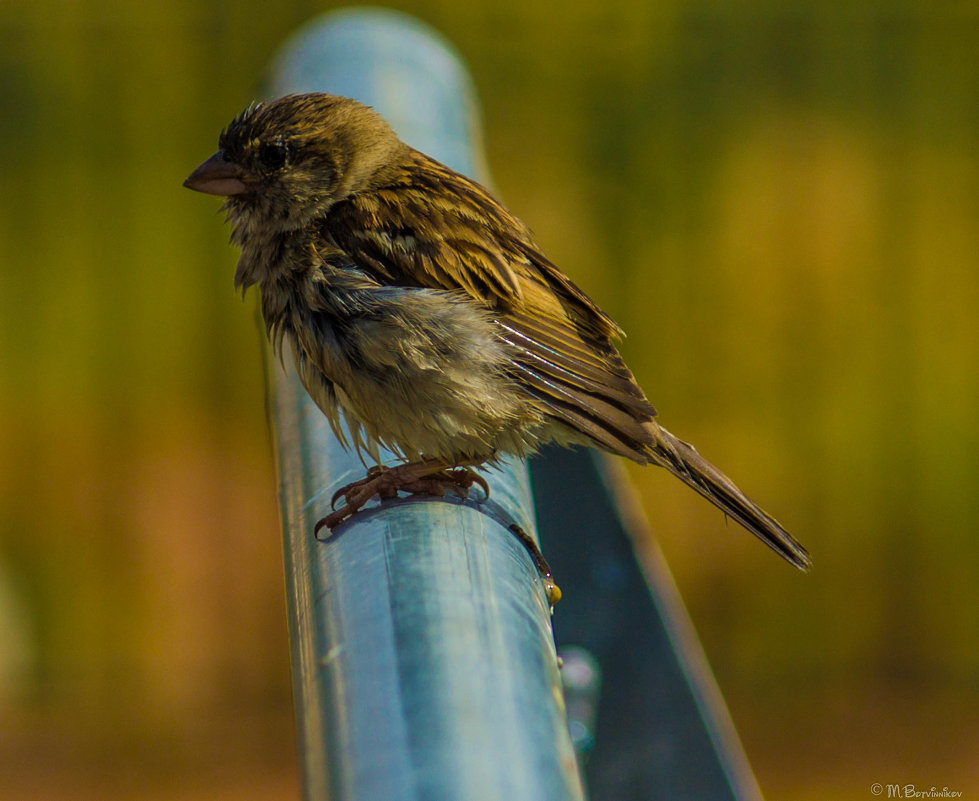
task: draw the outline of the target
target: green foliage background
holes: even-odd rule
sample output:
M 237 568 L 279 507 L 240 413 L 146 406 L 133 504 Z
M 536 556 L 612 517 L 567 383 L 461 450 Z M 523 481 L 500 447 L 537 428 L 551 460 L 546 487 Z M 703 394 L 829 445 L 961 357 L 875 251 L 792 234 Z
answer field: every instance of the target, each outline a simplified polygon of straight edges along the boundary
M 972 3 L 806 2 L 420 0 L 395 4 L 439 28 L 468 60 L 483 101 L 489 162 L 499 191 L 547 249 L 630 333 L 623 350 L 666 424 L 731 473 L 811 548 L 816 565 L 810 577 L 799 576 L 663 473 L 632 471 L 653 528 L 673 567 L 764 791 L 783 799 L 862 798 L 877 780 L 978 792 L 979 580 L 979 272 L 979 7 Z M 254 297 L 243 306 L 230 285 L 235 260 L 214 201 L 182 190 L 180 181 L 214 148 L 219 129 L 255 95 L 265 64 L 291 30 L 329 5 L 302 2 L 7 0 L 0 8 L 0 715 L 0 790 L 2 798 L 296 798 L 280 556 Z

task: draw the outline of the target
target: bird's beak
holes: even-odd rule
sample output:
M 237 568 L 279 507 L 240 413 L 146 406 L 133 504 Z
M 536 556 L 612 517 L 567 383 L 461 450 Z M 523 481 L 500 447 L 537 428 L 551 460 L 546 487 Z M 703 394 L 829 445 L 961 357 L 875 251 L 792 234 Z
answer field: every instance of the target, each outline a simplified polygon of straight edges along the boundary
M 222 196 L 232 196 L 248 192 L 248 187 L 242 179 L 243 171 L 240 166 L 226 159 L 223 150 L 219 150 L 195 169 L 183 184 L 187 188 L 204 193 Z

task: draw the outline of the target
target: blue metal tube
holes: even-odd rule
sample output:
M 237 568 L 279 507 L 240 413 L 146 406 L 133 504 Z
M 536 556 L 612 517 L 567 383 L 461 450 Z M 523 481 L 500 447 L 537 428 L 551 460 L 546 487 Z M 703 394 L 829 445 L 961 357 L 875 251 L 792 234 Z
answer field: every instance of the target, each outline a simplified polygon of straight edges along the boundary
M 364 475 L 365 466 L 335 440 L 327 422 L 300 385 L 291 365 L 270 361 L 270 404 L 279 473 L 296 706 L 306 799 L 384 799 L 548 801 L 583 798 L 568 729 L 543 583 L 526 549 L 507 528 L 512 522 L 535 533 L 526 467 L 521 461 L 485 473 L 491 487 L 490 500 L 404 498 L 372 503 L 325 541 L 315 540 L 312 527 L 327 511 L 334 489 Z M 451 49 L 425 27 L 406 16 L 373 8 L 332 13 L 310 24 L 285 46 L 270 70 L 270 94 L 319 90 L 354 97 L 375 107 L 409 143 L 461 171 L 486 180 L 479 158 L 477 120 L 469 79 Z

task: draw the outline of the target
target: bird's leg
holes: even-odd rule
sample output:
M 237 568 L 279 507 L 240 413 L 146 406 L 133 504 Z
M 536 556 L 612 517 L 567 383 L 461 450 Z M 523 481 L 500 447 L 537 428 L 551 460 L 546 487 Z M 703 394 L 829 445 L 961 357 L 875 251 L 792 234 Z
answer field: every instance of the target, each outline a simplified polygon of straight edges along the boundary
M 315 535 L 324 527 L 332 529 L 361 508 L 375 495 L 383 499 L 395 498 L 399 491 L 440 496 L 450 489 L 464 499 L 474 484 L 479 485 L 488 498 L 489 494 L 488 482 L 478 473 L 466 465 L 448 465 L 440 460 L 430 459 L 400 465 L 390 468 L 380 465 L 369 468 L 366 478 L 347 484 L 336 492 L 331 501 L 332 508 L 341 497 L 345 500 L 344 506 L 318 521 L 314 530 Z M 552 578 L 551 570 L 534 539 L 516 523 L 508 528 L 527 549 L 542 578 L 549 604 L 553 606 L 561 597 L 561 592 Z
M 479 485 L 488 496 L 489 488 L 485 479 L 473 470 L 466 467 L 456 467 L 436 459 L 427 459 L 390 468 L 382 466 L 371 467 L 365 478 L 342 487 L 332 497 L 331 506 L 335 508 L 337 502 L 342 496 L 345 505 L 319 521 L 315 527 L 315 533 L 325 526 L 331 530 L 361 508 L 375 495 L 385 499 L 395 498 L 399 491 L 440 496 L 450 489 L 454 491 L 461 497 L 466 497 L 469 488 L 475 484 Z

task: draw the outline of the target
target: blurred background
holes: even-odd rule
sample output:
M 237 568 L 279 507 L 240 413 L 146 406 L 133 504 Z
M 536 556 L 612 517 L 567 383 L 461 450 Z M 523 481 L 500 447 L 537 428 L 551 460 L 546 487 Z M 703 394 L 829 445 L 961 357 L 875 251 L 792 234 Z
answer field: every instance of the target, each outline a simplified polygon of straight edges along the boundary
M 874 781 L 979 793 L 979 255 L 979 8 L 969 3 L 793 2 L 419 0 L 391 3 L 433 25 L 454 42 L 472 70 L 483 104 L 488 157 L 499 194 L 535 231 L 546 252 L 630 332 L 622 349 L 667 426 L 725 469 L 811 549 L 816 567 L 800 575 L 662 471 L 630 469 L 653 529 L 671 565 L 763 791 L 773 800 L 868 798 Z M 6 0 L 0 8 L 0 799 L 298 799 L 281 558 L 254 293 L 242 303 L 231 286 L 235 257 L 215 199 L 190 193 L 180 183 L 215 148 L 218 131 L 258 93 L 264 67 L 288 33 L 329 4 L 230 0 Z

